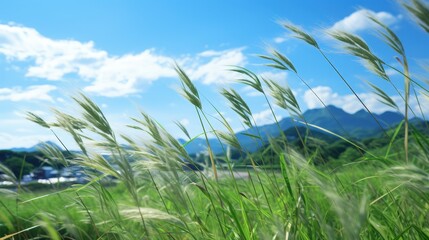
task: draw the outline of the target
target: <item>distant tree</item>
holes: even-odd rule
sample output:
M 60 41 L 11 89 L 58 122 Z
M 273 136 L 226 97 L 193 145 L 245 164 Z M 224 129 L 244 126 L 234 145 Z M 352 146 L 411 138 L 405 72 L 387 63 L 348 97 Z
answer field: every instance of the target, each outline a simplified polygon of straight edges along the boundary
M 343 160 L 346 162 L 351 162 L 356 160 L 362 156 L 356 148 L 355 148 L 349 147 L 351 148 L 347 148 L 343 153 L 342 152 L 338 159 Z
M 26 174 L 28 174 L 34 169 L 34 165 L 25 161 L 24 162 L 24 158 L 15 157 L 11 157 L 3 161 L 3 164 L 9 168 L 15 175 L 15 176 L 20 177 L 21 167 L 22 169 L 22 175 L 21 177 Z

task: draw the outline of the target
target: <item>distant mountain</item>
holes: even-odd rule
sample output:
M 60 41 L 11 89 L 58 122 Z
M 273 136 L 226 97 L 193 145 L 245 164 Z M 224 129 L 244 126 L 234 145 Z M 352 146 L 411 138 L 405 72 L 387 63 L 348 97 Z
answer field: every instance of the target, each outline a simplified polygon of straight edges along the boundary
M 343 109 L 330 105 L 325 108 L 307 110 L 303 115 L 306 122 L 320 127 L 349 138 L 361 139 L 379 135 L 384 131 L 396 125 L 402 121 L 404 117 L 401 113 L 388 111 L 381 114 L 373 114 L 373 116 L 365 110 L 361 110 L 353 114 L 347 113 Z M 305 124 L 294 121 L 292 118 L 288 117 L 281 120 L 278 125 L 275 123 L 247 129 L 243 131 L 236 133 L 237 138 L 244 149 L 251 152 L 255 151 L 267 143 L 269 138 L 278 137 L 283 130 L 291 138 L 290 134 L 294 131 L 293 129 Z M 190 154 L 194 154 L 206 150 L 207 146 L 205 139 L 195 139 L 184 147 Z M 222 146 L 217 139 L 208 139 L 214 153 L 217 154 L 224 152 Z M 260 136 L 260 139 L 256 139 L 250 136 Z M 186 141 L 181 140 L 183 144 Z
M 189 142 L 183 139 L 178 139 L 179 143 L 184 144 L 186 144 L 185 147 L 186 151 L 190 154 L 200 153 L 201 152 L 205 152 L 207 149 L 207 143 L 205 139 L 200 138 L 196 138 L 187 144 L 186 143 Z M 213 152 L 218 153 L 224 152 L 223 151 L 222 146 L 217 139 L 209 139 L 209 143 L 212 148 Z
M 45 145 L 50 145 L 56 147 L 60 149 L 63 149 L 60 147 L 55 143 L 51 141 L 45 141 L 47 142 L 42 142 L 35 145 L 31 147 L 27 148 L 14 148 L 8 149 L 15 152 L 34 152 L 39 151 L 39 149 L 43 147 Z
M 404 117 L 401 113 L 388 111 L 381 114 L 373 114 L 373 116 L 365 110 L 361 110 L 353 114 L 350 114 L 341 109 L 331 105 L 330 105 L 325 108 L 307 110 L 303 115 L 306 120 L 310 123 L 329 130 L 344 136 L 361 139 L 375 135 L 385 130 L 398 124 Z

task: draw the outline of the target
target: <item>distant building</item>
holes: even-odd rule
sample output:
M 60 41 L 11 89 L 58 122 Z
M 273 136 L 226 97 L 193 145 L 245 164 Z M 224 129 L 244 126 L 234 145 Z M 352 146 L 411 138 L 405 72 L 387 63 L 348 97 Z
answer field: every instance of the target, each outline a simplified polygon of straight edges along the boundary
M 52 178 L 59 177 L 59 171 L 54 169 L 53 167 L 49 166 L 42 166 L 44 167 L 37 168 L 37 169 L 33 171 L 33 178 L 36 179 L 47 179 Z

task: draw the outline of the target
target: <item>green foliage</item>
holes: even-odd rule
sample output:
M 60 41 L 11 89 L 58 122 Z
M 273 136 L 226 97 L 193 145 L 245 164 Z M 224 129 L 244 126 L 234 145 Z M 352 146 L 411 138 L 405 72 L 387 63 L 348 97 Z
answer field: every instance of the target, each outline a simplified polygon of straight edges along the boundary
M 30 173 L 34 168 L 34 166 L 30 163 L 26 162 L 24 158 L 12 157 L 13 158 L 9 158 L 4 161 L 3 160 L 3 164 L 9 168 L 13 173 L 16 177 L 22 176 Z
M 49 164 L 84 166 L 87 182 L 52 191 L 40 190 L 34 193 L 19 184 L 15 191 L 0 188 L 0 237 L 18 239 L 243 239 L 429 239 L 429 147 L 428 126 L 426 122 L 408 128 L 407 120 L 378 138 L 366 139 L 360 142 L 318 126 L 305 123 L 297 100 L 290 89 L 272 80 L 261 81 L 258 76 L 249 70 L 239 67 L 231 69 L 243 76 L 238 82 L 252 87 L 263 94 L 275 117 L 270 102 L 263 89 L 268 88 L 277 104 L 301 119 L 301 126 L 295 126 L 274 139 L 268 139 L 269 144 L 252 155 L 242 149 L 228 122 L 213 105 L 227 131 L 215 129 L 205 114 L 197 88 L 182 69 L 176 65 L 176 71 L 182 83 L 181 93 L 195 108 L 208 146 L 207 155 L 199 155 L 199 162 L 210 162 L 211 170 L 197 171 L 185 171 L 185 167 L 195 163 L 179 142 L 156 121 L 143 112 L 129 127 L 148 136 L 152 140 L 141 142 L 126 136 L 117 136 L 100 108 L 84 94 L 74 98 L 81 113 L 71 115 L 54 110 L 56 122 L 48 123 L 36 115 L 28 114 L 30 120 L 53 132 L 58 128 L 69 133 L 81 149 L 81 153 L 62 152 L 47 145 L 43 151 Z M 389 80 L 384 70 L 387 65 L 372 53 L 365 41 L 358 36 L 342 32 L 333 32 L 332 36 L 344 44 L 349 53 L 363 59 L 378 76 Z M 254 123 L 250 109 L 238 93 L 231 89 L 221 91 L 246 125 L 254 128 L 254 144 L 260 144 L 263 138 Z M 15 183 L 18 166 L 20 175 L 27 169 L 25 161 L 9 152 L 0 152 L 8 157 L 0 167 Z M 319 51 L 344 82 L 349 84 L 329 60 L 313 37 L 294 25 L 285 22 L 284 27 Z M 270 62 L 269 67 L 297 72 L 291 61 L 275 49 L 269 57 L 262 57 Z M 209 133 L 233 146 L 232 153 L 226 149 L 224 156 L 214 156 L 207 137 Z M 404 6 L 418 19 L 418 23 L 424 28 L 427 7 L 422 1 L 415 0 Z M 372 19 L 385 31 L 381 33 L 389 47 L 402 54 L 404 48 L 394 33 L 377 20 Z M 390 98 L 379 88 L 373 88 L 386 104 L 393 106 Z M 405 89 L 414 81 L 409 78 L 408 68 L 404 60 Z M 234 168 L 233 156 L 241 156 L 244 166 Z M 187 134 L 190 142 L 196 139 L 187 132 L 183 125 L 178 124 L 180 129 Z M 120 143 L 120 138 L 128 143 L 127 148 Z M 408 106 L 408 93 L 406 89 L 405 106 Z

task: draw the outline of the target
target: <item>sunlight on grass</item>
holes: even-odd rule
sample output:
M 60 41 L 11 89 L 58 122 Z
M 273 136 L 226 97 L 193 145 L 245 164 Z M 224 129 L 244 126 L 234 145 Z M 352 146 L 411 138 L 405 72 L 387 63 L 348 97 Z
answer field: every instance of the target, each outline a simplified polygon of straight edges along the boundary
M 33 113 L 28 113 L 28 119 L 55 133 L 59 129 L 68 133 L 80 148 L 79 152 L 64 151 L 48 145 L 44 147 L 45 163 L 54 166 L 81 166 L 86 176 L 85 183 L 71 185 L 56 183 L 51 188 L 21 185 L 20 177 L 0 163 L 0 169 L 14 185 L 0 190 L 0 239 L 258 239 L 429 239 L 429 145 L 427 124 L 419 128 L 409 123 L 409 102 L 414 88 L 428 96 L 427 84 L 410 73 L 403 45 L 393 31 L 373 17 L 369 16 L 378 26 L 380 38 L 399 55 L 402 70 L 394 68 L 403 75 L 404 121 L 394 128 L 385 130 L 374 116 L 384 135 L 365 143 L 309 123 L 302 112 L 295 94 L 290 88 L 270 79 L 264 79 L 247 69 L 237 66 L 230 70 L 240 75 L 237 83 L 251 87 L 262 94 L 271 111 L 279 130 L 279 137 L 266 139 L 259 130 L 250 108 L 238 92 L 232 89 L 224 89 L 220 91 L 245 127 L 254 130 L 245 136 L 262 148 L 252 153 L 243 147 L 226 119 L 214 105 L 203 105 L 198 90 L 180 65 L 174 65 L 181 83 L 180 94 L 194 107 L 203 131 L 197 136 L 191 136 L 183 124 L 176 124 L 190 139 L 182 144 L 154 119 L 142 111 L 129 127 L 152 140 L 142 142 L 114 132 L 102 111 L 90 98 L 82 94 L 72 98 L 81 112 L 70 115 L 54 109 L 55 121 L 50 123 Z M 375 75 L 387 81 L 400 91 L 385 72 L 392 67 L 374 54 L 363 38 L 350 33 L 337 31 L 327 33 L 342 44 L 346 52 L 361 59 Z M 313 37 L 291 23 L 281 23 L 287 30 L 319 51 L 342 82 L 346 84 L 367 110 L 371 113 Z M 268 67 L 295 73 L 307 87 L 312 88 L 300 76 L 292 61 L 273 48 L 267 55 L 260 55 Z M 324 159 L 322 144 L 328 144 L 317 138 L 316 133 L 323 133 L 338 140 L 348 148 L 340 161 Z M 421 1 L 415 0 L 403 6 L 415 16 L 416 23 L 428 32 L 428 6 Z M 297 136 L 295 141 L 282 131 L 273 109 L 274 105 L 288 112 L 293 119 L 293 130 Z M 197 156 L 190 156 L 183 147 L 202 135 L 207 144 L 207 153 L 197 160 Z M 388 106 L 399 111 L 398 105 L 380 88 L 370 82 L 375 94 Z M 215 129 L 206 114 L 210 106 L 217 112 L 224 129 Z M 217 156 L 212 149 L 209 135 L 223 143 L 223 154 Z M 128 145 L 119 144 L 123 139 Z

